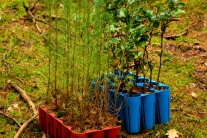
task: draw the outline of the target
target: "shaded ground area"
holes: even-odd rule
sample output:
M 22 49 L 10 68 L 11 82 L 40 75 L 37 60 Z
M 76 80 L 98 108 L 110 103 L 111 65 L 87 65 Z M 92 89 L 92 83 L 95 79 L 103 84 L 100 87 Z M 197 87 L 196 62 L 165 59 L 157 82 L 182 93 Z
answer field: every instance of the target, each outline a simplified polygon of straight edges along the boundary
M 206 27 L 207 17 L 206 17 L 202 20 L 205 20 L 202 25 L 199 26 L 200 22 L 196 27 L 196 32 L 194 26 L 189 26 L 189 31 L 187 35 L 185 36 L 181 36 L 183 41 L 180 42 L 180 41 L 178 37 L 176 42 L 168 42 L 171 44 L 166 45 L 166 49 L 173 53 L 173 54 L 188 60 L 192 60 L 193 61 L 191 63 L 195 66 L 196 70 L 194 71 L 193 76 L 197 81 L 197 85 L 196 86 L 201 89 L 206 91 L 207 89 L 207 32 L 205 31 L 206 32 L 199 31 L 199 30 L 207 28 Z M 196 20 L 200 20 L 200 17 L 199 19 Z

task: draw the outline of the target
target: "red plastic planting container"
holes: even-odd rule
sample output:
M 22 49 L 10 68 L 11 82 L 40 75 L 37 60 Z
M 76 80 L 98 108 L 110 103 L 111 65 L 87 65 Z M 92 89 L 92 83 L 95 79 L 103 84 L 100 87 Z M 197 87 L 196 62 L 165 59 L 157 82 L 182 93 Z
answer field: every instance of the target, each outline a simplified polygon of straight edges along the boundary
M 55 114 L 53 113 L 47 113 L 46 120 L 46 124 L 47 128 L 46 126 L 46 132 L 49 136 L 54 137 L 54 121 L 56 118 L 55 119 Z
M 62 138 L 62 131 L 63 121 L 59 119 L 55 118 L 57 119 L 54 119 L 54 138 Z
M 40 130 L 47 132 L 46 131 L 46 120 L 45 122 L 47 113 L 46 108 L 39 107 L 38 112 L 39 110 L 39 126 Z
M 40 107 L 39 108 L 39 124 L 40 130 L 45 131 L 50 137 L 57 138 L 119 138 L 120 136 L 121 126 L 113 127 L 107 127 L 101 130 L 88 130 L 87 132 L 83 133 L 78 133 L 73 131 L 71 126 L 67 126 L 63 124 L 63 121 L 55 117 L 55 114 L 51 113 L 48 112 L 47 109 Z
M 102 130 L 106 131 L 104 133 L 104 138 L 120 138 L 121 126 L 116 126 L 118 127 L 107 127 Z

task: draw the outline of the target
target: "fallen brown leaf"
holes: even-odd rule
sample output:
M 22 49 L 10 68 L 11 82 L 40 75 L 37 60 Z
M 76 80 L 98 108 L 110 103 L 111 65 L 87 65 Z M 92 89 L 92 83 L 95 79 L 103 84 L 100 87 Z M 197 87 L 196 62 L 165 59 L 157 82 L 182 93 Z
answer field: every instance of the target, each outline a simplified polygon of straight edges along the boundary
M 160 138 L 161 134 L 159 131 L 156 135 L 157 138 Z
M 178 138 L 179 137 L 178 133 L 180 133 L 178 131 L 174 129 L 170 129 L 170 131 L 169 129 L 165 135 L 169 136 L 167 137 L 170 138 Z
M 191 96 L 195 99 L 197 99 L 198 96 L 197 95 L 195 92 L 191 92 Z

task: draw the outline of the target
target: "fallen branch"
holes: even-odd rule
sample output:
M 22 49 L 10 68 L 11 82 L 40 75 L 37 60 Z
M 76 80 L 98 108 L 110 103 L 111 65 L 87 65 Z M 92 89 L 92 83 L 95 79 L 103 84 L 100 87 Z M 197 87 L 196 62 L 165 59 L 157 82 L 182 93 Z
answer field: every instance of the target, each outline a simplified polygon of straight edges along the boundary
M 42 34 L 42 32 L 37 23 L 36 22 L 35 18 L 30 11 L 31 10 L 28 10 L 28 14 L 32 17 L 32 20 L 39 33 Z
M 36 10 L 36 8 L 39 2 L 39 0 L 38 0 L 33 4 L 31 4 L 29 8 L 27 7 L 26 6 L 24 2 L 23 3 L 23 7 L 24 7 L 26 12 L 28 13 L 29 19 L 32 19 L 32 21 L 40 34 L 42 34 L 42 31 L 41 30 L 36 22 L 36 20 L 34 16 L 33 15 L 33 14 Z
M 29 106 L 33 111 L 34 116 L 37 112 L 37 110 L 34 104 L 31 100 L 30 97 L 29 98 L 24 90 L 23 90 L 18 86 L 14 84 L 9 80 L 8 79 L 7 84 L 12 87 L 10 88 L 14 88 L 15 91 L 19 92 L 22 98 L 28 103 Z
M 171 22 L 174 21 L 181 21 L 181 18 L 171 18 L 170 20 Z
M 174 40 L 179 37 L 182 36 L 184 36 L 188 34 L 188 30 L 187 30 L 184 32 L 176 35 L 164 36 L 165 39 L 170 40 Z
M 53 28 L 53 29 L 58 31 L 62 33 L 63 34 L 65 34 L 65 32 L 57 28 L 46 22 L 42 20 L 36 19 L 36 22 L 40 22 L 45 24 Z
M 22 98 L 27 102 L 29 106 L 33 111 L 33 116 L 28 120 L 20 127 L 18 131 L 14 137 L 14 138 L 18 138 L 20 135 L 29 124 L 34 120 L 35 120 L 38 115 L 38 112 L 34 104 L 30 98 L 30 96 L 29 98 L 24 90 L 23 90 L 18 86 L 14 84 L 9 80 L 7 81 L 7 85 L 14 89 L 15 91 L 19 92 Z
M 64 19 L 64 18 L 53 15 L 51 15 L 43 14 L 42 17 L 45 18 L 49 18 L 53 20 L 57 19 L 58 20 Z
M 18 131 L 15 135 L 14 138 L 18 138 L 20 135 L 29 124 L 34 120 L 35 120 L 38 115 L 38 112 L 35 114 L 21 126 Z
M 6 117 L 12 120 L 20 127 L 22 126 L 19 124 L 19 123 L 16 119 L 11 117 L 0 111 L 0 115 L 1 114 Z

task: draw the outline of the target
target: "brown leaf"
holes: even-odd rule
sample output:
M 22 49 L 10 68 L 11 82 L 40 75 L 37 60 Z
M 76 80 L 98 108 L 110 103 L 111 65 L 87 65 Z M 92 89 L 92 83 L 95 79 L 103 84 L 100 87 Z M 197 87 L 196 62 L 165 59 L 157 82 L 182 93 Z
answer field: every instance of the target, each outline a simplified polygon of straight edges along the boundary
M 197 99 L 197 94 L 195 92 L 191 92 L 191 96 L 195 99 Z
M 157 138 L 160 138 L 161 134 L 159 131 L 156 135 Z
M 168 135 L 168 138 L 178 138 L 179 137 L 178 133 L 180 133 L 174 129 L 170 129 L 170 131 L 169 129 L 165 135 Z
M 138 86 L 134 85 L 133 86 L 132 92 L 138 92 L 139 90 Z

